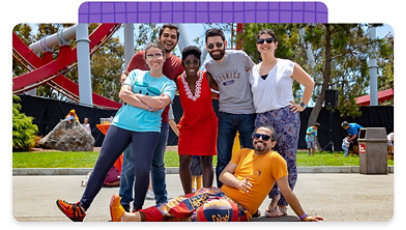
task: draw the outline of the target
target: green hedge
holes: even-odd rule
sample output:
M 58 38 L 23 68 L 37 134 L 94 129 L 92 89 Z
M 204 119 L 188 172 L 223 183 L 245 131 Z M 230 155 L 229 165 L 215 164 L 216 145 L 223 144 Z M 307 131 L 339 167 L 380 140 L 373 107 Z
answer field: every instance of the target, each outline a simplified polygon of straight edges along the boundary
M 32 122 L 34 118 L 33 117 L 29 117 L 24 114 L 20 112 L 22 108 L 20 104 L 21 100 L 17 95 L 13 95 L 13 129 L 12 133 L 13 137 L 13 151 L 27 151 L 31 149 L 35 144 L 36 134 L 38 131 L 38 127 L 34 124 Z

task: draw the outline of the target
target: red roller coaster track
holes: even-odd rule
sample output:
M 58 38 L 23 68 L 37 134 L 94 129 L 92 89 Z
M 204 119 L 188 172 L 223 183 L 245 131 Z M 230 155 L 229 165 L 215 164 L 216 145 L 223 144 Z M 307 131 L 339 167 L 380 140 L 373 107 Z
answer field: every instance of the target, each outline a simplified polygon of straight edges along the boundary
M 77 62 L 77 55 L 76 48 L 72 48 L 69 46 L 61 46 L 56 60 L 52 58 L 52 53 L 44 53 L 42 58 L 39 57 L 13 32 L 13 57 L 26 68 L 31 71 L 13 79 L 13 93 L 21 93 L 37 87 L 41 85 L 46 84 L 75 101 L 79 101 L 79 85 L 63 75 L 68 70 L 74 66 Z M 90 42 L 90 53 L 93 53 L 109 39 L 120 26 L 120 24 L 109 24 L 107 23 L 99 25 L 89 36 Z M 121 104 L 94 93 L 92 93 L 94 106 L 116 109 L 120 108 Z

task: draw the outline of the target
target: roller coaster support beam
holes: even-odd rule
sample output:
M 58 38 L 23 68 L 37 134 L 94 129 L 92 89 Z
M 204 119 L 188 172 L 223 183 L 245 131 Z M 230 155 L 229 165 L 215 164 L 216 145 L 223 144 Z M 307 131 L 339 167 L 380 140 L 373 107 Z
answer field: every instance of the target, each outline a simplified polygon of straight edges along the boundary
M 92 96 L 91 76 L 90 67 L 90 53 L 89 44 L 90 42 L 88 32 L 88 23 L 79 23 L 76 30 L 77 55 L 78 65 L 78 69 L 79 91 L 79 103 L 83 105 L 89 106 L 93 107 Z

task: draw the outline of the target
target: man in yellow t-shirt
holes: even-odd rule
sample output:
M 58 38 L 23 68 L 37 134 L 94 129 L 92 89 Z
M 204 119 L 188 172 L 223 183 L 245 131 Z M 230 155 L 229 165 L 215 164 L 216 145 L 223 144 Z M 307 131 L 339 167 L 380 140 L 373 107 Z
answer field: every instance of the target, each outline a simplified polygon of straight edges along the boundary
M 271 150 L 276 144 L 276 134 L 272 127 L 262 126 L 255 130 L 253 137 L 253 142 L 254 150 L 248 149 L 242 149 L 232 156 L 231 160 L 222 172 L 219 178 L 223 184 L 220 190 L 214 187 L 210 188 L 204 188 L 194 193 L 172 199 L 165 203 L 148 208 L 139 210 L 133 213 L 125 212 L 120 203 L 120 196 L 114 195 L 111 200 L 110 209 L 111 216 L 113 221 L 172 221 L 176 220 L 191 221 L 245 221 L 250 220 L 252 216 L 257 210 L 273 186 L 277 182 L 281 192 L 288 202 L 295 213 L 304 221 L 319 221 L 324 219 L 319 216 L 307 216 L 303 210 L 298 200 L 295 195 L 291 190 L 289 186 L 287 177 L 288 175 L 286 162 L 278 153 Z

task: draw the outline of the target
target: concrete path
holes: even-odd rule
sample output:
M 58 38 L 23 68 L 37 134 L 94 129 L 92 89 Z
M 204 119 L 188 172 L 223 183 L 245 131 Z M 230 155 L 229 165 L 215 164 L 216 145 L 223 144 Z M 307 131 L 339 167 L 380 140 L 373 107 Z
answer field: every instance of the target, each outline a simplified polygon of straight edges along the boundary
M 392 218 L 394 211 L 394 174 L 380 175 L 366 175 L 353 173 L 349 174 L 335 174 L 331 173 L 317 174 L 300 174 L 294 191 L 307 214 L 317 214 L 323 216 L 327 222 L 377 222 L 388 221 Z M 84 190 L 80 182 L 86 177 L 81 176 L 13 176 L 12 204 L 14 217 L 17 221 L 28 222 L 53 222 L 70 221 L 59 210 L 55 204 L 56 199 L 60 198 L 70 202 L 75 202 L 79 200 Z M 118 188 L 103 188 L 95 199 L 87 213 L 86 222 L 107 222 L 110 218 L 108 205 L 112 194 L 118 194 Z M 168 174 L 167 179 L 169 197 L 175 197 L 183 193 L 178 174 Z M 287 217 L 273 219 L 261 217 L 252 221 L 297 221 L 296 216 L 290 208 Z M 263 214 L 269 202 L 267 198 L 259 208 Z M 155 203 L 147 200 L 143 207 L 149 207 Z

